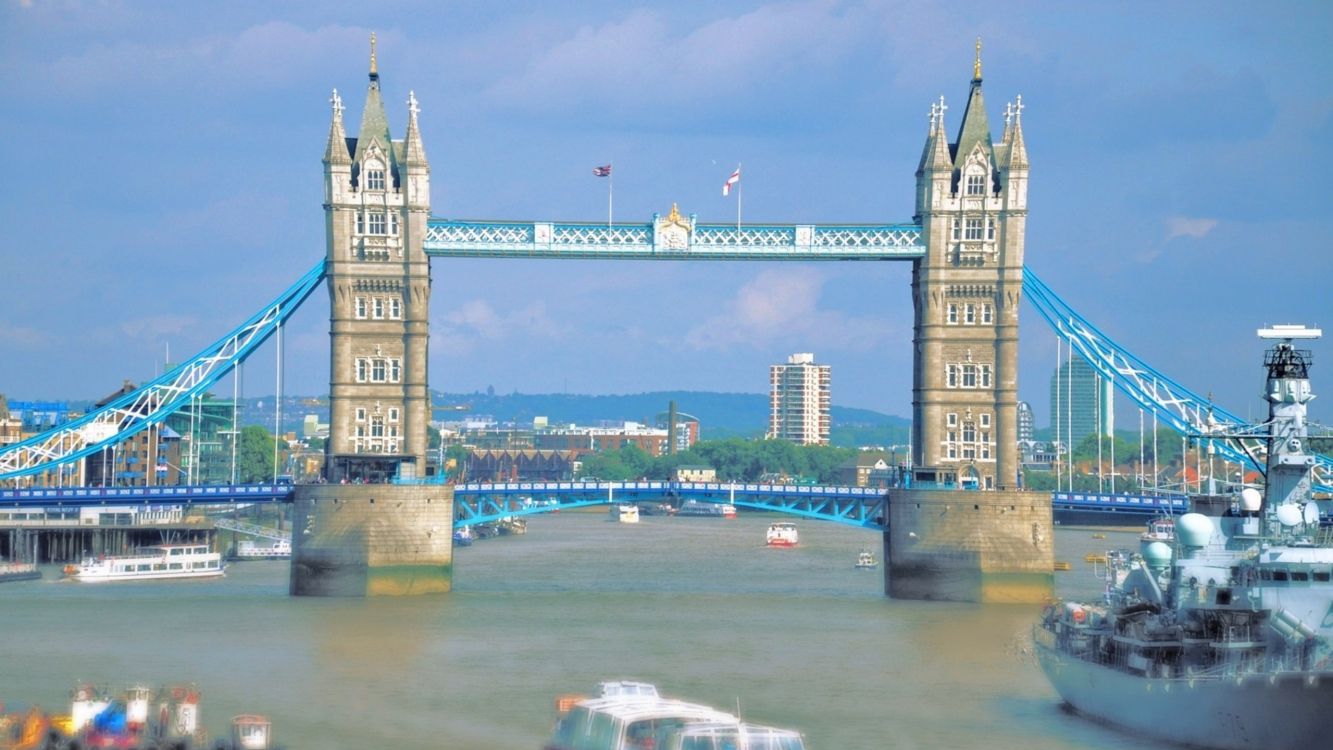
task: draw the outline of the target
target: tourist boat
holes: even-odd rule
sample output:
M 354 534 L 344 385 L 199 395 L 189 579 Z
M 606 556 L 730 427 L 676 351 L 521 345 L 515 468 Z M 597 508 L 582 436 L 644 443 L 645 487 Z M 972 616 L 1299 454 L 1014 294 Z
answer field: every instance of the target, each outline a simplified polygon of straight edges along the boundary
M 641 502 L 637 504 L 641 516 L 666 515 L 675 515 L 677 511 L 675 507 L 668 503 L 664 502 Z
M 290 559 L 292 553 L 290 539 L 273 540 L 270 544 L 260 544 L 250 540 L 244 540 L 237 543 L 236 548 L 229 554 L 229 559 L 234 561 L 245 560 L 263 560 Z
M 766 532 L 766 545 L 776 547 L 793 547 L 797 545 L 799 540 L 799 535 L 796 525 L 790 522 L 775 522 L 770 524 Z
M 599 696 L 578 700 L 568 695 L 556 702 L 560 714 L 552 738 L 545 746 L 546 750 L 805 750 L 804 742 L 799 732 L 745 723 L 736 716 L 707 706 L 662 697 L 654 686 L 648 683 L 615 682 L 600 684 Z
M 872 569 L 878 567 L 878 561 L 873 552 L 867 549 L 862 549 L 858 554 L 855 567 L 859 569 Z
M 6 562 L 0 561 L 0 583 L 27 580 L 40 579 L 42 574 L 35 564 L 18 562 Z
M 525 518 L 514 516 L 509 516 L 500 519 L 495 525 L 499 535 L 522 535 L 527 533 L 527 522 Z
M 736 509 L 734 505 L 726 503 L 700 502 L 696 500 L 686 500 L 677 511 L 678 516 L 718 517 L 731 519 L 736 517 Z
M 1261 337 L 1288 339 L 1266 353 L 1268 419 L 1258 425 L 1210 431 L 1210 440 L 1247 439 L 1264 447 L 1251 454 L 1266 465 L 1264 491 L 1249 487 L 1236 494 L 1192 496 L 1191 510 L 1154 534 L 1144 534 L 1138 551 L 1113 551 L 1106 554 L 1105 593 L 1100 602 L 1058 602 L 1047 608 L 1033 632 L 1038 663 L 1058 693 L 1075 710 L 1098 720 L 1166 741 L 1227 750 L 1307 750 L 1328 745 L 1333 728 L 1333 552 L 1312 489 L 1317 458 L 1307 451 L 1306 405 L 1313 397 L 1308 380 L 1309 352 L 1294 350 L 1291 338 L 1311 338 L 1318 333 L 1298 327 L 1261 330 Z
M 611 519 L 622 523 L 638 523 L 640 519 L 640 512 L 637 505 L 630 503 L 617 503 L 610 506 L 610 515 Z
M 143 548 L 129 555 L 88 557 L 77 565 L 67 566 L 65 570 L 70 579 L 85 582 L 212 577 L 224 575 L 224 566 L 220 553 L 211 552 L 208 545 L 194 544 L 167 544 Z

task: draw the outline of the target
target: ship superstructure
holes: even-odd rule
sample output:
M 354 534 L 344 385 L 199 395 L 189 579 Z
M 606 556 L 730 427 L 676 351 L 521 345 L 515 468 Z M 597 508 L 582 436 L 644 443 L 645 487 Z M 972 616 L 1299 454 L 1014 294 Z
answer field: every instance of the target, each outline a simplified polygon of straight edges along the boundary
M 1172 741 L 1217 748 L 1307 748 L 1321 746 L 1333 736 L 1333 549 L 1312 492 L 1315 457 L 1308 447 L 1307 405 L 1314 397 L 1309 384 L 1310 352 L 1296 348 L 1293 341 L 1318 337 L 1319 331 L 1298 326 L 1277 326 L 1259 331 L 1261 337 L 1280 340 L 1265 356 L 1268 420 L 1239 434 L 1215 435 L 1219 438 L 1263 438 L 1267 455 L 1252 457 L 1265 468 L 1263 490 L 1248 487 L 1237 493 L 1192 497 L 1192 511 L 1174 520 L 1174 540 L 1145 535 L 1138 552 L 1109 553 L 1104 599 L 1097 603 L 1060 602 L 1048 608 L 1034 632 L 1039 663 L 1060 695 L 1082 714 Z

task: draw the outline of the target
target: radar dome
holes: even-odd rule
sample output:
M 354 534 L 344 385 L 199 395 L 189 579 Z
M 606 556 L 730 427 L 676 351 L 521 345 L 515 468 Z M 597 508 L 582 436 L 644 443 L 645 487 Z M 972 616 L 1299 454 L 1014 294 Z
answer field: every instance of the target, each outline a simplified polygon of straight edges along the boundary
M 1276 514 L 1279 522 L 1284 526 L 1290 527 L 1298 525 L 1303 522 L 1304 515 L 1301 509 L 1297 504 L 1291 503 L 1287 503 L 1278 507 Z
M 1257 489 L 1246 487 L 1241 492 L 1241 506 L 1243 511 L 1250 512 L 1255 512 L 1259 511 L 1262 505 L 1262 495 Z
M 1149 568 L 1155 570 L 1162 570 L 1169 566 L 1173 553 L 1169 545 L 1161 541 L 1154 541 L 1141 546 L 1141 553 Z
M 1206 546 L 1211 538 L 1213 531 L 1213 523 L 1208 517 L 1198 513 L 1189 513 L 1180 517 L 1176 524 L 1176 535 L 1181 544 L 1185 546 L 1198 548 Z

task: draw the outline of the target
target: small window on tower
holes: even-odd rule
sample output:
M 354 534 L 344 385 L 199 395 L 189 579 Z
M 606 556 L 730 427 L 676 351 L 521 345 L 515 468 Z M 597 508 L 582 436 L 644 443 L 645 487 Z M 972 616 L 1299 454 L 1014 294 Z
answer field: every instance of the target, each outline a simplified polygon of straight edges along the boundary
M 401 301 L 398 297 L 389 298 L 389 317 L 392 319 L 401 319 Z
M 983 219 L 979 218 L 970 218 L 966 219 L 966 240 L 981 240 L 983 237 Z
M 952 239 L 956 241 L 961 239 L 961 221 L 957 218 L 952 219 Z
M 989 324 L 993 323 L 993 307 L 988 303 L 984 303 L 981 308 L 982 314 L 982 324 Z
M 989 216 L 986 220 L 987 231 L 986 234 L 986 239 L 991 241 L 995 240 L 996 228 L 995 218 Z
M 356 318 L 361 319 L 365 319 L 367 316 L 367 301 L 365 297 L 358 296 L 356 299 Z
M 985 179 L 984 175 L 980 173 L 971 173 L 967 175 L 966 192 L 967 195 L 983 195 L 985 191 L 984 183 Z
M 956 303 L 950 303 L 947 308 L 947 324 L 955 325 L 959 322 L 958 307 Z
M 367 177 L 366 182 L 367 189 L 374 190 L 385 190 L 385 173 L 383 169 L 368 169 L 366 173 Z
M 382 319 L 384 316 L 384 299 L 377 297 L 373 299 L 373 319 Z
M 385 214 L 381 212 L 372 212 L 368 214 L 368 233 L 372 235 L 385 235 L 386 223 Z
M 389 216 L 390 226 L 390 234 L 396 236 L 399 232 L 398 214 L 390 212 Z
M 964 323 L 968 325 L 974 325 L 976 322 L 976 312 L 975 305 L 971 303 L 967 303 L 964 308 Z

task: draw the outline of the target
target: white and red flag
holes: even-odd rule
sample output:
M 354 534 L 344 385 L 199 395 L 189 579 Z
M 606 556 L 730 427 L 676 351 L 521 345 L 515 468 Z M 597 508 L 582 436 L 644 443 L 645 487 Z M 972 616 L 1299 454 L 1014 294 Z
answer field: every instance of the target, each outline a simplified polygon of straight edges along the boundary
M 722 195 L 727 196 L 729 195 L 733 186 L 739 183 L 741 174 L 739 166 L 726 180 L 722 188 Z
M 608 164 L 603 166 L 593 167 L 593 175 L 600 177 L 607 177 L 611 175 L 612 171 L 612 165 Z

